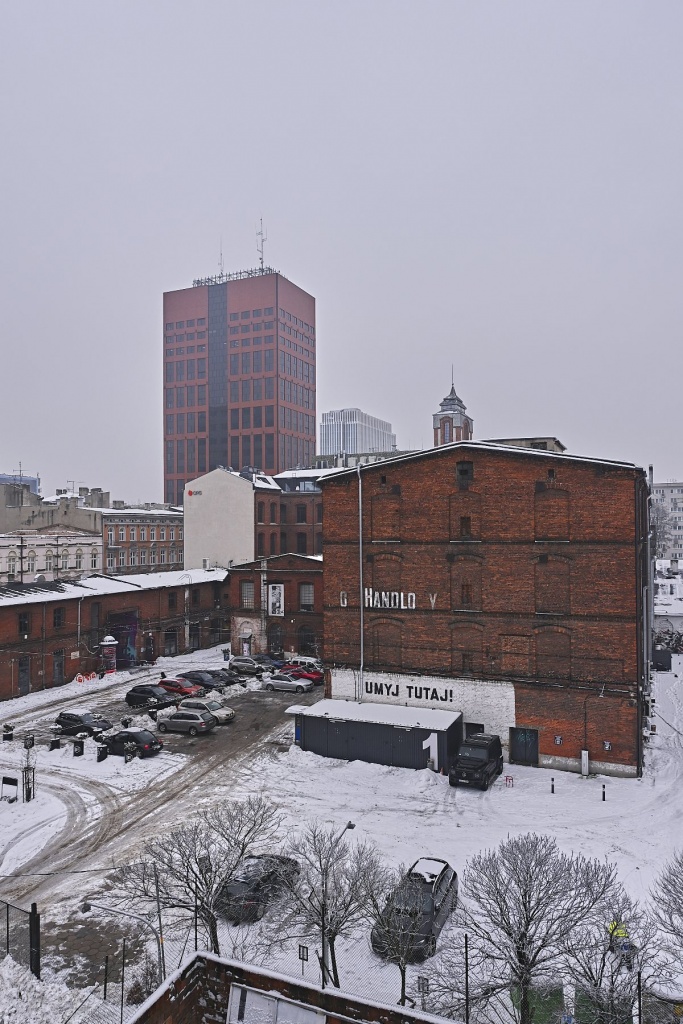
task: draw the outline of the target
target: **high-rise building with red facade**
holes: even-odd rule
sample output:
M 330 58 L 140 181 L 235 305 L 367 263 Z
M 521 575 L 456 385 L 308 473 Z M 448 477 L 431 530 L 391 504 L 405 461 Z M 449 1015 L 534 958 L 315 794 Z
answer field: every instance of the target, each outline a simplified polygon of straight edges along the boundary
M 316 430 L 316 377 L 315 298 L 269 267 L 193 281 L 193 287 L 164 293 L 164 490 L 166 502 L 182 504 L 185 482 L 220 466 L 238 469 L 253 465 L 269 475 L 309 464 L 315 454 Z

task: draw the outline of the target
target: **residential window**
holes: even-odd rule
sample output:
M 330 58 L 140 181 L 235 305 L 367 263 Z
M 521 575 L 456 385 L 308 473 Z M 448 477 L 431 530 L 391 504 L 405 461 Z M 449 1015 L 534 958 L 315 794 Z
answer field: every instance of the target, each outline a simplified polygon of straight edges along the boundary
M 307 554 L 307 537 L 306 533 L 297 533 L 297 553 L 302 554 Z
M 129 558 L 129 566 L 137 566 L 137 550 L 131 548 Z
M 463 582 L 461 585 L 461 607 L 466 608 L 472 606 L 472 585 L 468 582 Z
M 61 570 L 68 570 L 69 558 L 68 549 L 62 551 L 61 556 Z
M 137 530 L 135 526 L 131 526 L 130 529 L 130 541 L 136 541 L 137 537 Z
M 168 592 L 168 610 L 172 611 L 177 609 L 177 592 Z
M 194 588 L 191 592 L 191 603 L 193 607 L 199 607 L 201 603 L 201 592 L 199 588 Z
M 170 527 L 169 532 L 169 539 L 172 541 L 176 540 L 175 539 L 176 533 L 175 527 Z
M 13 553 L 8 556 L 8 574 L 12 576 L 16 575 L 16 555 Z
M 469 485 L 473 480 L 473 462 L 469 461 L 462 461 L 457 463 L 456 470 L 456 478 L 459 489 L 463 490 L 468 489 Z
M 110 570 L 114 569 L 115 565 L 115 556 L 113 551 L 107 551 L 107 569 Z
M 243 609 L 255 609 L 254 596 L 254 585 L 253 581 L 241 581 L 240 586 L 240 604 Z
M 299 525 L 307 522 L 307 506 L 304 504 L 298 504 L 296 507 L 296 521 Z
M 147 540 L 147 528 L 145 527 L 140 527 L 140 541 L 144 541 L 143 542 Z
M 164 527 L 160 527 L 160 532 L 159 530 L 160 536 L 160 540 L 165 542 L 166 538 L 166 528 Z
M 239 313 L 230 313 L 229 317 L 230 321 L 234 321 L 239 320 Z
M 286 553 L 288 549 L 287 536 L 286 531 L 281 531 L 280 536 L 280 553 Z
M 143 548 L 144 549 L 140 549 L 139 556 L 140 565 L 146 565 L 147 561 L 147 550 Z
M 172 547 L 170 550 L 170 560 L 171 564 L 175 563 L 177 560 L 176 553 L 176 549 Z
M 18 633 L 21 635 L 28 635 L 30 632 L 30 613 L 26 612 L 18 613 Z
M 29 551 L 27 558 L 27 573 L 34 573 L 36 566 L 36 555 L 34 551 Z
M 120 549 L 119 552 L 118 563 L 120 567 L 125 567 L 126 561 L 126 554 L 125 549 Z
M 249 319 L 250 317 L 250 312 L 248 311 L 242 311 L 241 314 L 241 319 Z
M 64 626 L 65 622 L 65 610 L 62 606 L 57 608 L 53 609 L 53 628 L 60 628 Z
M 280 523 L 287 523 L 287 507 L 284 503 L 280 503 Z
M 259 502 L 257 506 L 257 520 L 260 524 L 264 522 L 265 509 L 265 505 L 263 502 Z
M 277 507 L 276 503 L 272 502 L 270 504 L 270 523 L 273 524 L 277 522 Z
M 150 550 L 150 564 L 152 565 L 156 565 L 157 561 L 157 554 L 155 549 Z
M 152 541 L 156 541 L 156 527 L 151 527 L 150 530 L 150 540 Z
M 160 564 L 165 564 L 166 562 L 166 553 L 167 555 L 166 549 L 162 548 L 159 552 L 159 560 Z
M 277 555 L 277 533 L 270 533 L 270 555 Z
M 257 555 L 261 557 L 265 555 L 265 535 L 260 531 L 257 536 Z
M 96 549 L 92 549 L 90 555 L 90 569 L 97 569 L 98 565 L 98 553 Z
M 75 556 L 75 570 L 83 570 L 83 554 L 82 550 L 78 549 Z
M 119 529 L 118 534 L 119 542 L 124 542 L 126 538 L 125 527 L 121 526 Z
M 204 326 L 206 325 L 206 318 L 197 318 L 196 325 L 197 323 L 197 327 Z
M 299 586 L 299 606 L 301 611 L 313 612 L 314 608 L 314 585 L 309 583 L 301 583 Z
M 316 505 L 316 520 L 320 525 L 323 521 L 323 506 L 321 502 Z

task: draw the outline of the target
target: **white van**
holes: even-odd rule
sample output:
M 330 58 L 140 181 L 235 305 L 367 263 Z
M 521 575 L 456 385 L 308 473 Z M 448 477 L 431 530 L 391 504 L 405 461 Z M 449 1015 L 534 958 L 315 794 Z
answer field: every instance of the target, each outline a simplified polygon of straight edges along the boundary
M 321 661 L 314 657 L 299 655 L 298 654 L 288 659 L 288 664 L 297 666 L 306 669 L 310 669 L 322 672 L 323 670 L 323 665 Z

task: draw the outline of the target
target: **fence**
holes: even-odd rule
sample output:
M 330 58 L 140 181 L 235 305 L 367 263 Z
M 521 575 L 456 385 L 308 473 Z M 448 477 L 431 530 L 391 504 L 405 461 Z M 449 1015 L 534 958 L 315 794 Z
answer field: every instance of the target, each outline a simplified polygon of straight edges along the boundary
M 0 900 L 0 918 L 2 933 L 0 940 L 1 957 L 10 956 L 18 963 L 28 968 L 40 980 L 41 961 L 40 940 L 40 919 L 35 902 L 31 906 L 30 912 L 4 901 Z

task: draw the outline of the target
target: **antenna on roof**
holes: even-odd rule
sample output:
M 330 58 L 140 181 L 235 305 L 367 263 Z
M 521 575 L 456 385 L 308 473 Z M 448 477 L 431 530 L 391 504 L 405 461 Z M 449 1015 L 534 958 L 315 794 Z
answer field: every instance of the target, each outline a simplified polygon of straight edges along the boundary
M 264 273 L 264 245 L 267 240 L 267 234 L 264 234 L 263 227 L 263 221 L 260 217 L 260 229 L 256 232 L 257 242 L 257 251 L 259 254 L 260 269 L 261 273 Z
M 454 365 L 452 362 L 452 387 L 454 387 Z
M 220 240 L 219 263 L 219 272 L 222 276 L 224 272 L 224 263 L 222 245 L 222 234 Z

